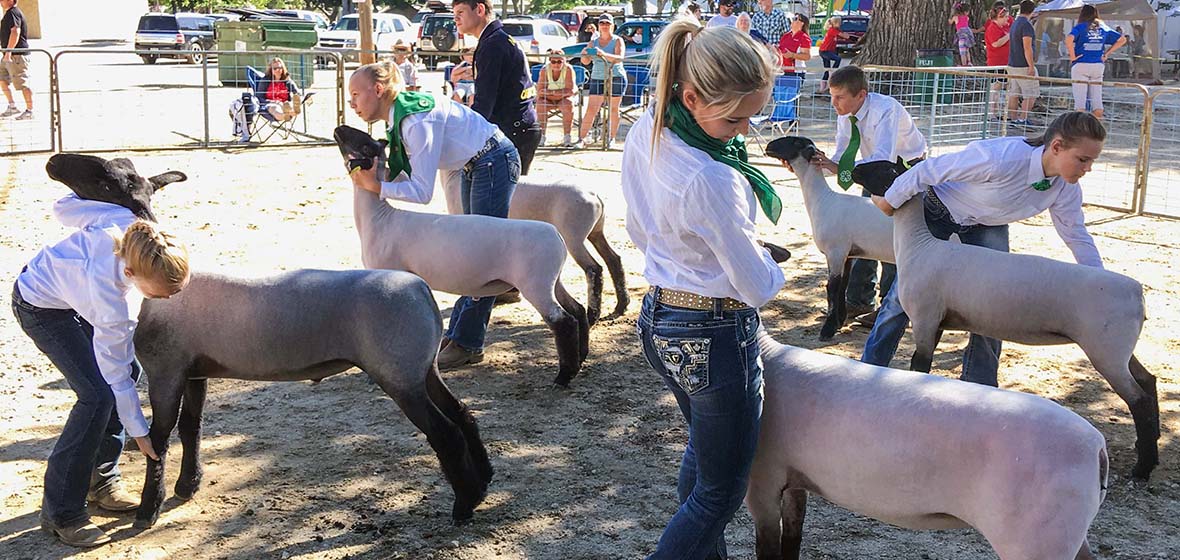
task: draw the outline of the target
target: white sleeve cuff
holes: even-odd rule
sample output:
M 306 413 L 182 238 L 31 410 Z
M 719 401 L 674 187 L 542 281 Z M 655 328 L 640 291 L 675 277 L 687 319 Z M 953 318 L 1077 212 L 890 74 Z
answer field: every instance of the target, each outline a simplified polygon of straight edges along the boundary
M 119 419 L 128 435 L 132 437 L 139 437 L 146 436 L 149 431 L 149 426 L 142 411 L 138 394 L 133 383 L 121 388 L 111 387 L 115 398 L 116 409 Z

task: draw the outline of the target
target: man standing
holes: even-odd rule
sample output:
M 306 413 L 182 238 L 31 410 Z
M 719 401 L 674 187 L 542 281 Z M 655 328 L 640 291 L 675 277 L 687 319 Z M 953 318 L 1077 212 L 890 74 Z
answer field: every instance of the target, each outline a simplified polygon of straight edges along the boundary
M 1019 15 L 1013 23 L 1009 32 L 1009 59 L 1007 68 L 1009 89 L 1008 116 L 1013 125 L 1029 126 L 1028 115 L 1039 94 L 1039 82 L 1036 78 L 1035 59 L 1033 43 L 1036 32 L 1029 18 L 1037 5 L 1031 0 L 1023 0 L 1020 4 Z M 1020 106 L 1017 112 L 1018 101 Z
M 536 89 L 522 51 L 518 48 L 513 40 L 503 29 L 502 23 L 495 18 L 491 0 L 454 0 L 452 5 L 457 31 L 479 38 L 474 54 L 473 65 L 470 69 L 455 69 L 452 73 L 452 80 L 473 80 L 475 87 L 474 99 L 471 104 L 472 109 L 500 128 L 517 148 L 521 161 L 521 175 L 527 174 L 542 135 L 534 107 Z
M 778 45 L 783 35 L 789 31 L 789 23 L 785 13 L 773 7 L 773 0 L 758 0 L 759 9 L 754 12 L 751 16 L 752 30 L 757 31 L 773 48 Z
M 3 90 L 8 103 L 7 111 L 0 113 L 0 117 L 8 117 L 19 114 L 15 120 L 29 120 L 33 118 L 32 93 L 26 84 L 28 76 L 27 50 L 5 51 L 0 62 L 0 86 Z M 16 7 L 17 0 L 0 0 L 0 5 L 5 11 L 0 23 L 0 45 L 8 49 L 28 49 L 26 21 L 20 9 Z M 23 93 L 26 109 L 22 114 L 17 107 L 10 86 L 10 82 Z
M 705 27 L 732 26 L 736 27 L 738 17 L 734 13 L 734 5 L 737 0 L 719 0 L 718 5 L 718 9 L 719 15 L 711 17 Z

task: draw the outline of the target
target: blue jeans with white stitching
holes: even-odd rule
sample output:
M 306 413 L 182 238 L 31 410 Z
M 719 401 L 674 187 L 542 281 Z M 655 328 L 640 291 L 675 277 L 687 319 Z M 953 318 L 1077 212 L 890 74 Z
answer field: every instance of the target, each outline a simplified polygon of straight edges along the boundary
M 723 530 L 743 501 L 750 469 L 757 443 L 762 409 L 762 365 L 756 335 L 761 325 L 756 309 L 732 311 L 703 311 L 680 308 L 659 303 L 650 292 L 644 299 L 637 330 L 647 362 L 662 378 L 675 397 L 689 428 L 689 438 L 679 471 L 678 486 L 679 508 L 667 525 L 650 559 L 727 559 Z

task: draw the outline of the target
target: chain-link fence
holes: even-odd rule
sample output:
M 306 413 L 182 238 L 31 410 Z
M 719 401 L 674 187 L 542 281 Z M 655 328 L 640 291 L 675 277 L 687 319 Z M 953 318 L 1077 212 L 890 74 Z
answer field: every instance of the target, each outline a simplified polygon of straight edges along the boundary
M 15 154 L 55 150 L 52 118 L 56 113 L 53 106 L 53 62 L 49 52 L 38 49 L 26 49 L 20 50 L 0 49 L 3 56 L 10 56 L 13 63 L 5 65 L 13 71 L 6 70 L 1 77 L 5 80 L 5 98 L 0 109 L 0 153 Z
M 56 54 L 58 124 L 57 137 L 58 149 L 72 151 L 102 151 L 171 148 L 202 148 L 253 143 L 327 143 L 343 112 L 338 58 L 328 55 L 328 68 L 315 69 L 313 51 L 209 51 L 195 64 L 183 59 L 152 59 L 149 72 L 138 51 L 86 50 L 63 50 Z M 247 143 L 235 128 L 230 108 L 247 93 L 267 94 L 250 89 L 249 70 L 262 77 L 275 56 L 283 60 L 305 101 L 289 124 L 281 122 L 289 113 L 271 122 L 285 128 L 277 133 L 251 136 Z M 266 101 L 259 98 L 250 117 L 252 126 L 267 127 L 266 122 L 254 122 Z

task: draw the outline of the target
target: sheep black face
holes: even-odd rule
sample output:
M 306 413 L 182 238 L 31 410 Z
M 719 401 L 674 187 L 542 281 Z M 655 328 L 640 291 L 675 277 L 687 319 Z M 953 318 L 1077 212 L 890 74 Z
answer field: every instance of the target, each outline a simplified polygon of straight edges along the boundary
M 379 158 L 383 156 L 387 142 L 383 140 L 379 141 L 373 138 L 366 132 L 347 126 L 339 126 L 334 131 L 333 136 L 343 157 L 347 160 L 350 171 L 356 168 L 370 169 L 374 158 Z
M 52 156 L 46 164 L 46 171 L 51 178 L 64 184 L 72 190 L 79 198 L 116 204 L 131 210 L 137 217 L 156 221 L 151 209 L 150 198 L 155 191 L 170 183 L 187 180 L 186 174 L 176 171 L 170 171 L 147 179 L 139 175 L 131 161 L 123 158 L 109 160 L 89 155 L 63 153 Z
M 862 186 L 873 195 L 882 196 L 899 176 L 906 171 L 906 167 L 901 163 L 885 161 L 873 161 L 854 166 L 852 173 L 852 178 L 854 182 Z
M 767 156 L 773 158 L 793 163 L 796 159 L 800 159 L 805 162 L 810 161 L 817 152 L 815 145 L 810 139 L 803 137 L 790 136 L 776 139 L 767 144 L 765 152 Z

